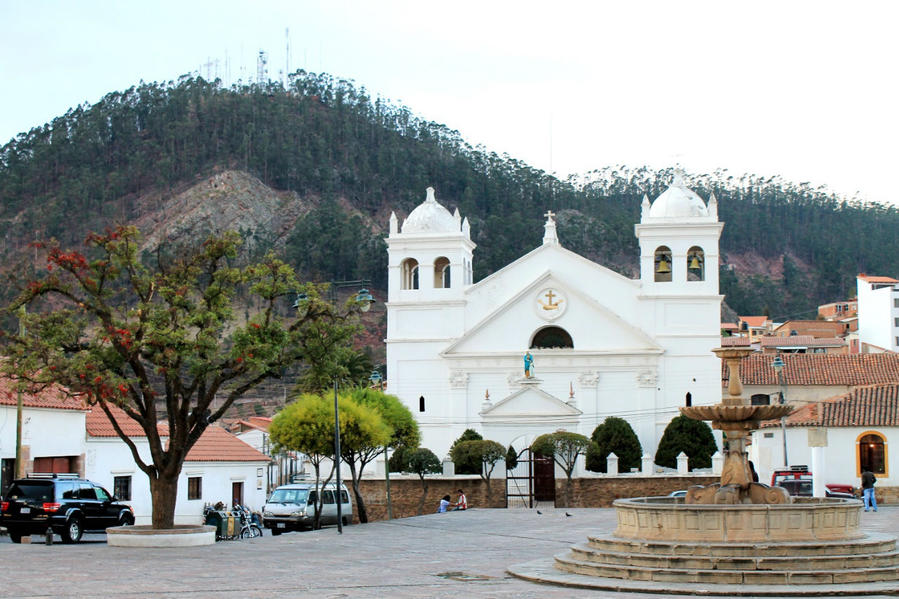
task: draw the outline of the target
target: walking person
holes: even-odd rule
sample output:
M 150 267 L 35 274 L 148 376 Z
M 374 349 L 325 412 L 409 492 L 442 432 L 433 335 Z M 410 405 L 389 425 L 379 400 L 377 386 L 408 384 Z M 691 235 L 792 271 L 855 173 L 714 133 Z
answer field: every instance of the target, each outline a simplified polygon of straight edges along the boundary
M 876 477 L 872 472 L 865 470 L 861 476 L 861 484 L 863 491 L 864 511 L 867 513 L 872 506 L 874 512 L 878 511 L 874 487 L 876 481 Z

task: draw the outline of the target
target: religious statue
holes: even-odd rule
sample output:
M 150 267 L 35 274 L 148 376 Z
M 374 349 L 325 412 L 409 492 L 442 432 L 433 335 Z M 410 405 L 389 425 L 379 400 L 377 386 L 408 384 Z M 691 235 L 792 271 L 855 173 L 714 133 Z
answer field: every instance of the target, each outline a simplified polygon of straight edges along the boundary
M 524 373 L 526 378 L 530 378 L 531 374 L 531 370 L 534 363 L 533 356 L 528 351 L 523 358 L 524 362 Z

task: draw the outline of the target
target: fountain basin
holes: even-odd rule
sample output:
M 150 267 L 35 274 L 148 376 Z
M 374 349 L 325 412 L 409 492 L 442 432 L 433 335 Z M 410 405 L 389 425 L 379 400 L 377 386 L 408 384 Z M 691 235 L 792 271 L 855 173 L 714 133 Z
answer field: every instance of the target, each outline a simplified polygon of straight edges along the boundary
M 706 542 L 764 542 L 842 540 L 858 539 L 863 536 L 859 529 L 861 502 L 853 499 L 827 498 L 795 498 L 791 504 L 684 504 L 682 500 L 669 497 L 643 497 L 617 500 L 612 504 L 616 509 L 618 521 L 615 537 L 653 541 Z

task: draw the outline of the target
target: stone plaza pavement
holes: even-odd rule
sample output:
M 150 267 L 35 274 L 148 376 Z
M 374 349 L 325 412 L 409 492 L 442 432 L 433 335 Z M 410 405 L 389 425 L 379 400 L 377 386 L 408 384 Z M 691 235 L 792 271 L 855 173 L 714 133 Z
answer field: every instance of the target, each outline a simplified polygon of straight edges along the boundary
M 268 530 L 262 539 L 222 542 L 199 548 L 163 549 L 118 548 L 106 546 L 105 535 L 90 535 L 78 545 L 42 544 L 43 537 L 33 536 L 34 544 L 13 545 L 7 537 L 0 537 L 0 597 L 154 597 L 281 598 L 292 597 L 343 598 L 513 597 L 518 598 L 616 597 L 623 599 L 656 599 L 665 595 L 580 590 L 532 583 L 509 576 L 506 567 L 563 552 L 571 545 L 585 541 L 588 533 L 614 530 L 616 513 L 611 509 L 567 509 L 540 508 L 541 515 L 534 509 L 477 509 L 345 527 L 343 536 L 333 528 L 271 537 Z M 882 506 L 879 512 L 862 513 L 863 530 L 899 535 L 899 506 Z M 710 588 L 697 588 L 697 595 L 714 596 Z

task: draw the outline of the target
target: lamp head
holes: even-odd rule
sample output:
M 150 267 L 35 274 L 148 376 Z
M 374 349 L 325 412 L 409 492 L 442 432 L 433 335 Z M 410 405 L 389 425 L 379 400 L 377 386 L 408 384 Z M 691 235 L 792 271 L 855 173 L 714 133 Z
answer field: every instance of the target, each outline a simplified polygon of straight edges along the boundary
M 771 365 L 777 374 L 781 373 L 785 365 L 785 364 L 781 357 L 778 354 L 774 359 Z
M 375 302 L 374 298 L 367 288 L 363 288 L 359 290 L 356 296 L 356 301 L 360 303 L 360 308 L 362 312 L 367 312 Z

